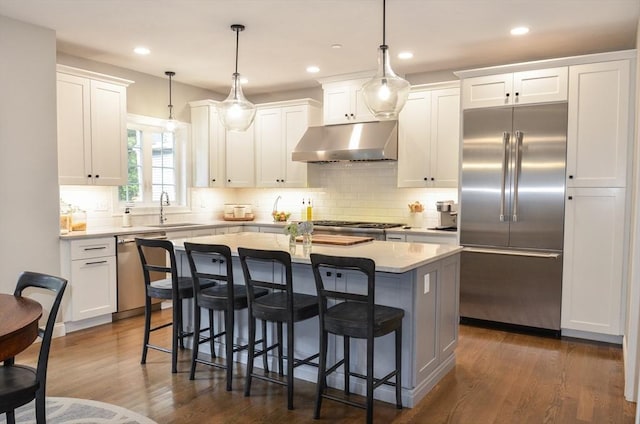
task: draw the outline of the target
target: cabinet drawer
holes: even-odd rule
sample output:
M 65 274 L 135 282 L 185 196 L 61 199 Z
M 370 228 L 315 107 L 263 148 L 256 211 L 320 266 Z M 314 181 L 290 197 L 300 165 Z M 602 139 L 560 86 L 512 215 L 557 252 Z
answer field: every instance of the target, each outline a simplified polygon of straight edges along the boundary
M 92 258 L 108 256 L 115 256 L 115 237 L 108 237 L 108 238 L 73 240 L 70 247 L 72 260 Z

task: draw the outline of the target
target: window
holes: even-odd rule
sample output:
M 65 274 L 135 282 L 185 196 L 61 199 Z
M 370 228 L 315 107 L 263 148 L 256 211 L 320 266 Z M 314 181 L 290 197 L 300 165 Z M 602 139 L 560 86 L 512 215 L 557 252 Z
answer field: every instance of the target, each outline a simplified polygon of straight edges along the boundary
M 128 185 L 118 187 L 118 201 L 123 206 L 156 207 L 163 191 L 168 194 L 172 206 L 186 205 L 186 185 L 184 156 L 186 132 L 183 128 L 173 133 L 165 131 L 163 125 L 164 121 L 160 119 L 142 117 L 130 115 L 127 128 L 128 156 Z

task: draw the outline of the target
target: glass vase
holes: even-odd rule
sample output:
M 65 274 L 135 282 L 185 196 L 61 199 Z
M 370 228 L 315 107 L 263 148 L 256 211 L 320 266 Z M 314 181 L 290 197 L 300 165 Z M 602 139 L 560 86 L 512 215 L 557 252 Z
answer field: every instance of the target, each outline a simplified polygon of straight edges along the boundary
M 295 253 L 296 247 L 296 236 L 292 234 L 290 234 L 289 237 L 289 250 L 291 254 Z

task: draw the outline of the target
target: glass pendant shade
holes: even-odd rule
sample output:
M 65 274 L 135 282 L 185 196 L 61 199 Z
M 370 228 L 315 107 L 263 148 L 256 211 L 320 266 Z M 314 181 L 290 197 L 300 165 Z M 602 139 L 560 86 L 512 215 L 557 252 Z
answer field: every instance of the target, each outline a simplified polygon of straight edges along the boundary
M 229 96 L 222 102 L 218 105 L 219 117 L 222 124 L 228 131 L 244 131 L 248 129 L 252 123 L 255 117 L 256 111 L 255 105 L 246 99 L 242 91 L 240 80 L 240 75 L 234 72 L 233 77 L 231 90 Z
M 165 130 L 168 132 L 175 132 L 175 131 L 177 127 L 177 121 L 170 116 L 170 118 L 166 120 L 165 125 Z
M 370 80 L 365 83 L 362 91 L 365 102 L 368 108 L 377 119 L 386 120 L 397 119 L 399 113 L 404 106 L 408 97 L 410 86 L 409 82 L 395 74 L 391 68 L 390 63 L 388 49 L 387 45 L 381 45 L 379 50 L 378 63 L 378 69 L 376 75 Z

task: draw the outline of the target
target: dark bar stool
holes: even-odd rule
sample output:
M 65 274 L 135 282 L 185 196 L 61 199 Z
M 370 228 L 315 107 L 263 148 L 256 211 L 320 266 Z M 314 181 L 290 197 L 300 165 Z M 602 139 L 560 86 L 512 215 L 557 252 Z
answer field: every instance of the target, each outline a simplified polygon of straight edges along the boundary
M 141 364 L 145 364 L 148 348 L 172 354 L 172 373 L 177 373 L 177 355 L 178 343 L 180 348 L 184 350 L 184 338 L 193 335 L 184 331 L 182 315 L 182 299 L 193 298 L 193 283 L 191 277 L 179 277 L 178 275 L 173 243 L 167 240 L 157 239 L 148 239 L 136 238 L 136 244 L 141 260 L 145 284 L 145 322 L 144 337 Z M 151 328 L 151 298 L 172 300 L 173 306 L 173 321 Z M 172 325 L 172 348 L 169 349 L 155 345 L 149 343 L 150 333 Z M 151 249 L 164 251 L 167 256 L 160 255 L 164 258 L 169 257 L 169 266 L 165 263 L 149 263 L 148 259 L 155 256 L 147 254 Z M 170 277 L 152 282 L 150 272 L 170 274 Z M 210 282 L 202 285 L 203 288 L 213 286 L 215 282 Z
M 234 285 L 231 251 L 229 247 L 225 245 L 199 244 L 186 242 L 184 244 L 190 267 L 192 277 L 195 303 L 194 308 L 194 342 L 190 376 L 193 381 L 195 376 L 196 362 L 219 368 L 226 369 L 226 387 L 228 391 L 232 390 L 232 383 L 233 353 L 247 349 L 248 345 L 234 345 L 234 311 L 248 308 L 247 289 L 244 285 Z M 211 356 L 215 357 L 214 341 L 223 335 L 225 339 L 225 364 L 217 363 L 198 358 L 198 345 L 204 343 L 210 342 Z M 216 335 L 214 331 L 213 311 L 224 311 L 224 330 Z M 201 308 L 207 309 L 209 313 L 209 327 L 201 330 Z M 267 289 L 255 289 L 254 294 L 256 298 L 269 294 Z M 263 348 L 266 347 L 266 322 L 263 322 L 263 338 L 255 343 L 263 343 Z M 216 282 L 215 286 L 201 289 L 202 281 Z M 201 331 L 209 331 L 209 337 L 201 338 Z M 268 371 L 267 361 L 265 356 L 264 365 Z M 215 270 L 215 264 L 219 264 L 220 270 Z
M 325 398 L 366 409 L 366 423 L 373 423 L 373 390 L 383 384 L 395 386 L 396 392 L 396 407 L 402 409 L 401 390 L 401 361 L 402 321 L 405 310 L 374 304 L 375 294 L 375 261 L 366 258 L 337 257 L 311 253 L 310 257 L 320 303 L 320 357 L 314 418 L 319 418 L 322 398 Z M 321 274 L 320 267 L 346 271 L 355 271 L 363 273 L 367 278 L 367 295 L 325 289 Z M 326 393 L 326 377 L 342 365 L 344 369 L 344 394 L 349 396 L 349 380 L 351 376 L 366 379 L 366 404 L 358 403 Z M 395 330 L 395 370 L 380 379 L 374 378 L 374 338 L 388 334 Z M 350 371 L 349 340 L 353 338 L 366 339 L 367 349 L 367 367 L 366 376 Z M 327 369 L 327 349 L 329 333 L 344 336 L 344 358 Z M 328 308 L 328 299 L 341 301 Z M 395 377 L 395 382 L 388 381 Z
M 249 295 L 249 341 L 247 365 L 245 388 L 245 396 L 250 396 L 252 377 L 287 386 L 287 403 L 288 409 L 293 409 L 294 368 L 303 364 L 314 365 L 311 361 L 317 358 L 318 354 L 312 355 L 304 359 L 294 359 L 294 323 L 308 319 L 318 315 L 318 300 L 316 296 L 293 292 L 291 255 L 287 252 L 279 251 L 248 249 L 239 247 L 238 251 Z M 266 372 L 262 374 L 253 373 L 253 363 L 256 356 L 265 355 L 276 347 L 278 348 L 279 375 L 283 376 L 283 359 L 287 360 L 287 371 L 286 382 L 279 379 L 269 377 Z M 255 341 L 256 319 L 277 323 L 277 343 L 259 352 L 255 352 Z M 254 267 L 260 263 L 275 263 L 280 265 L 285 272 L 284 282 L 257 280 L 254 275 L 260 274 Z M 287 347 L 286 358 L 283 358 L 283 322 L 287 326 Z M 253 291 L 259 288 L 272 290 L 270 294 L 257 298 Z

